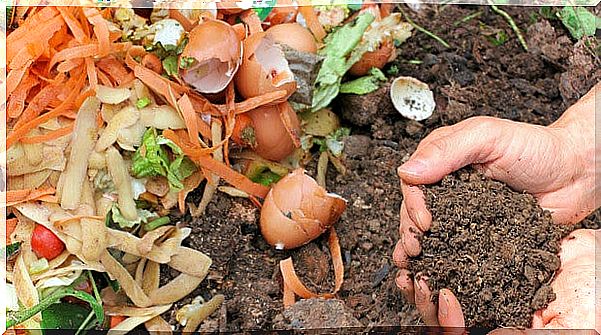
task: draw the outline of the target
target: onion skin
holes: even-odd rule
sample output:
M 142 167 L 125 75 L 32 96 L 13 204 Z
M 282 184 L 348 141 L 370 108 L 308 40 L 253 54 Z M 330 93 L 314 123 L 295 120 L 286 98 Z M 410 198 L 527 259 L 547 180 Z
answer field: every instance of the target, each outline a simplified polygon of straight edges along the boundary
M 280 113 L 287 113 L 292 122 L 293 131 L 300 134 L 300 123 L 296 114 L 287 102 L 274 106 L 263 106 L 249 112 L 246 114 L 251 118 L 254 129 L 255 143 L 256 145 L 254 149 L 257 154 L 266 159 L 274 161 L 279 161 L 288 156 L 294 151 L 295 147 L 294 142 L 282 121 Z
M 266 32 L 254 33 L 245 39 L 243 47 L 244 53 L 242 63 L 235 77 L 235 83 L 239 94 L 246 99 L 262 95 L 268 93 L 280 90 L 285 90 L 287 95 L 271 104 L 278 104 L 287 101 L 288 97 L 293 94 L 296 89 L 296 82 L 293 77 L 290 81 L 281 84 L 277 86 L 271 81 L 271 76 L 256 59 L 254 56 L 255 52 L 264 38 L 268 38 Z
M 275 42 L 286 45 L 298 51 L 316 54 L 317 50 L 317 44 L 313 36 L 309 30 L 297 23 L 286 23 L 282 24 L 276 25 L 267 30 L 267 35 L 271 37 Z
M 346 208 L 346 201 L 337 195 L 330 194 L 312 178 L 304 173 L 304 169 L 297 169 L 276 183 L 267 195 L 261 211 L 260 224 L 262 235 L 269 244 L 279 249 L 293 249 L 308 243 L 318 237 L 333 225 L 340 217 Z
M 371 52 L 367 52 L 363 55 L 361 59 L 350 68 L 349 73 L 354 76 L 363 76 L 367 74 L 371 68 L 375 67 L 381 70 L 395 55 L 395 50 L 394 46 L 392 42 L 386 42 L 381 45 L 379 49 Z

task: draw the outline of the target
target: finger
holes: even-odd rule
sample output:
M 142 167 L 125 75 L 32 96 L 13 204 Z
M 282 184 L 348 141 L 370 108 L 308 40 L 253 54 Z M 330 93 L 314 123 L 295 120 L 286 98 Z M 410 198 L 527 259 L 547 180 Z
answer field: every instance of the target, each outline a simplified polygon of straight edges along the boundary
M 465 327 L 464 316 L 459 302 L 455 295 L 451 291 L 447 289 L 441 289 L 439 293 L 438 310 L 438 320 L 442 327 L 456 327 L 461 328 Z
M 484 163 L 499 158 L 494 155 L 496 148 L 495 144 L 499 139 L 507 123 L 502 120 L 488 117 L 475 117 L 463 121 L 455 125 L 445 128 L 443 135 L 437 135 L 433 141 L 427 138 L 425 144 L 420 145 L 408 161 L 399 167 L 398 172 L 402 180 L 412 185 L 430 184 L 440 181 L 443 177 L 464 166 L 474 163 Z
M 419 229 L 424 232 L 430 229 L 432 218 L 431 213 L 427 210 L 424 193 L 418 186 L 410 185 L 401 181 L 401 188 L 403 195 L 403 201 L 409 216 Z
M 401 269 L 398 273 L 395 281 L 397 286 L 400 290 L 402 294 L 406 301 L 412 304 L 415 304 L 415 293 L 413 280 L 411 279 L 409 271 L 405 269 Z
M 410 219 L 405 206 L 402 203 L 400 216 L 401 218 L 401 223 L 400 240 L 402 241 L 406 254 L 411 257 L 414 257 L 420 254 L 421 248 L 417 234 L 420 232 L 414 222 Z
M 437 311 L 437 307 L 435 303 L 431 301 L 431 292 L 427 285 L 426 277 L 417 275 L 416 278 L 420 278 L 414 281 L 415 299 L 415 304 L 417 309 L 422 317 L 424 323 L 428 326 L 438 326 Z
M 533 329 L 539 329 L 544 327 L 544 324 L 542 316 L 542 310 L 537 310 L 539 311 L 536 311 L 533 317 L 532 326 Z
M 395 246 L 395 248 L 393 252 L 393 260 L 396 266 L 402 269 L 406 269 L 408 266 L 408 257 L 404 249 L 404 245 L 400 239 Z

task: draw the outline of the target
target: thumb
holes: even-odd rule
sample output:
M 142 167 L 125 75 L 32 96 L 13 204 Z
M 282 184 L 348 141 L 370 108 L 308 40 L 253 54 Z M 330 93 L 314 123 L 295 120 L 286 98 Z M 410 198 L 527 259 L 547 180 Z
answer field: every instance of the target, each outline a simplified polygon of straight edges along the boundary
M 444 328 L 450 327 L 465 328 L 465 323 L 464 318 L 459 301 L 457 299 L 451 291 L 447 289 L 442 289 L 439 291 L 438 312 L 438 318 L 440 326 Z
M 480 164 L 494 160 L 493 154 L 497 147 L 497 143 L 503 133 L 502 128 L 507 129 L 508 123 L 504 120 L 487 117 L 474 117 L 451 126 L 440 128 L 434 131 L 423 140 L 409 160 L 398 168 L 398 173 L 401 179 L 409 184 L 416 185 L 437 183 L 445 176 L 467 165 L 476 163 Z

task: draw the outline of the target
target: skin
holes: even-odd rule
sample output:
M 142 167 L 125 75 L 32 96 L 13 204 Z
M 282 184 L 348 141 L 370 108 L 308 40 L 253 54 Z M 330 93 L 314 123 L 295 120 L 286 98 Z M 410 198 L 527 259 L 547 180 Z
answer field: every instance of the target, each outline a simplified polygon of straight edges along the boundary
M 431 293 L 423 277 L 414 282 L 406 268 L 409 257 L 416 256 L 420 253 L 419 235 L 430 228 L 432 217 L 426 208 L 424 196 L 417 186 L 437 182 L 450 173 L 463 167 L 472 164 L 487 176 L 506 183 L 513 189 L 530 193 L 536 197 L 541 207 L 552 212 L 554 221 L 559 224 L 573 224 L 579 222 L 601 205 L 601 183 L 596 183 L 595 178 L 601 178 L 601 169 L 596 169 L 595 157 L 601 157 L 601 146 L 595 146 L 595 100 L 601 104 L 601 83 L 598 83 L 592 90 L 563 114 L 561 118 L 551 125 L 546 127 L 487 117 L 474 117 L 454 125 L 437 129 L 423 140 L 409 160 L 398 169 L 404 199 L 401 208 L 400 239 L 394 250 L 393 259 L 400 269 L 395 282 L 407 300 L 415 303 L 426 325 L 449 327 L 463 327 L 465 323 L 459 302 L 450 290 L 442 289 L 437 302 L 431 301 Z M 562 265 L 551 284 L 558 297 L 546 308 L 533 314 L 532 328 L 563 329 L 572 328 L 601 330 L 601 313 L 595 313 L 597 306 L 601 305 L 601 297 L 595 294 L 595 243 L 601 243 L 601 231 L 581 229 L 575 231 L 562 241 L 560 255 Z M 521 331 L 504 329 L 495 332 L 527 333 L 526 329 Z

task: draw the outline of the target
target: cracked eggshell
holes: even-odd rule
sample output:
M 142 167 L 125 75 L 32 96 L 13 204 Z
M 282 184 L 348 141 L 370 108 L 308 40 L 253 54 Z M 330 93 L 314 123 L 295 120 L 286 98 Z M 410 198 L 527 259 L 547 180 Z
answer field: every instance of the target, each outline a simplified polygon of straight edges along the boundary
M 275 42 L 286 45 L 295 50 L 314 54 L 317 53 L 317 44 L 311 32 L 306 28 L 297 23 L 282 23 L 284 24 L 279 24 L 272 27 L 267 30 L 267 35 L 271 37 Z
M 297 169 L 276 183 L 267 195 L 261 211 L 260 226 L 263 237 L 271 245 L 280 249 L 292 249 L 308 243 L 322 234 L 338 220 L 346 208 L 346 200 L 334 194 L 330 194 L 322 187 L 318 185 L 314 179 L 304 173 L 304 169 Z
M 390 89 L 390 96 L 395 109 L 404 117 L 418 121 L 425 120 L 431 116 L 435 108 L 435 102 L 433 92 L 429 89 L 428 85 L 412 77 L 397 77 L 392 83 Z
M 282 114 L 285 113 L 292 123 L 291 126 L 295 132 L 300 133 L 300 122 L 296 114 L 288 102 L 273 106 L 263 106 L 249 112 L 247 114 L 251 119 L 254 127 L 255 143 L 254 151 L 260 156 L 269 160 L 278 161 L 290 155 L 295 150 L 295 145 L 282 120 Z
M 289 96 L 293 94 L 296 89 L 296 81 L 282 50 L 266 32 L 260 32 L 249 36 L 244 42 L 244 52 L 242 64 L 235 78 L 236 87 L 241 96 L 246 99 L 262 95 L 271 92 L 282 90 L 287 92 L 286 96 L 272 103 L 273 104 L 281 103 L 287 100 Z
M 207 20 L 196 27 L 189 33 L 189 41 L 182 53 L 181 57 L 193 58 L 195 60 L 190 68 L 182 70 L 182 79 L 200 93 L 218 93 L 224 90 L 225 88 L 233 79 L 240 66 L 242 53 L 242 44 L 233 28 L 228 24 L 222 21 L 216 20 Z

